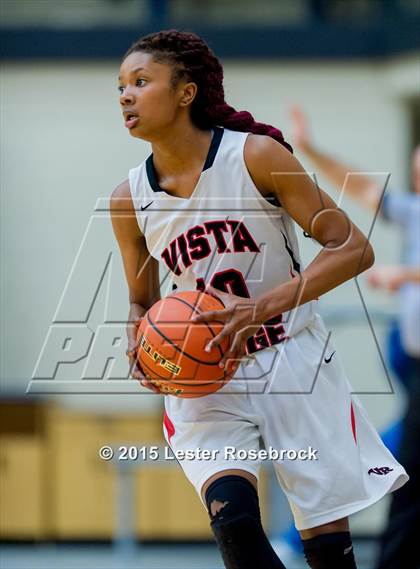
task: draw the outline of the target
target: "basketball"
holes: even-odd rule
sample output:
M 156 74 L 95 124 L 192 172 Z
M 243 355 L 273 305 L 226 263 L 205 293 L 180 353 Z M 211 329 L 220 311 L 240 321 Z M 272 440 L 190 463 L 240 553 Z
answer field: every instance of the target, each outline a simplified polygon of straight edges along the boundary
M 225 369 L 219 367 L 219 363 L 229 345 L 229 338 L 224 338 L 221 344 L 206 353 L 205 348 L 209 341 L 221 332 L 224 323 L 213 322 L 209 323 L 195 323 L 190 320 L 196 314 L 213 310 L 220 310 L 224 308 L 223 303 L 214 296 L 198 291 L 185 291 L 170 295 L 155 303 L 147 312 L 141 322 L 137 336 L 137 356 L 139 364 L 146 377 L 164 393 L 184 398 L 201 397 L 217 391 L 232 377 L 237 367 L 237 362 L 228 362 Z

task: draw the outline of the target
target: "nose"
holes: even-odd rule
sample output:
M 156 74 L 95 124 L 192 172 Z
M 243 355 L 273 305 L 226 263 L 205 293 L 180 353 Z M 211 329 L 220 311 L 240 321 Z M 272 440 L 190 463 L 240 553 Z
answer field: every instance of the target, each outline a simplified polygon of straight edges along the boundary
M 120 99 L 120 104 L 124 106 L 125 105 L 133 104 L 134 102 L 134 97 L 132 93 L 130 93 L 130 92 L 126 87 L 122 93 L 121 92 Z

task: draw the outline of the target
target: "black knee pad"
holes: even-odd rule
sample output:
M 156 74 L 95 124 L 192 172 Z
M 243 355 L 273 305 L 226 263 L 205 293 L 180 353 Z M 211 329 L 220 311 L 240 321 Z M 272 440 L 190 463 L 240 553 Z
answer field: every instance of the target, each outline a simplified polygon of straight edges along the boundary
M 211 526 L 227 569 L 254 569 L 258 568 L 271 569 L 285 569 L 272 548 L 265 534 L 261 524 L 258 495 L 252 484 L 242 476 L 228 475 L 215 480 L 206 491 L 205 498 L 211 521 Z
M 238 514 L 245 513 L 259 521 L 260 519 L 260 513 L 258 495 L 254 487 L 248 480 L 241 476 L 233 475 L 228 475 L 217 479 L 208 487 L 205 497 L 208 510 L 212 523 L 218 523 L 218 521 L 232 519 Z
M 353 551 L 351 536 L 349 532 L 333 532 L 335 533 L 322 534 L 306 540 L 302 540 L 306 560 L 309 566 L 313 569 L 357 569 Z

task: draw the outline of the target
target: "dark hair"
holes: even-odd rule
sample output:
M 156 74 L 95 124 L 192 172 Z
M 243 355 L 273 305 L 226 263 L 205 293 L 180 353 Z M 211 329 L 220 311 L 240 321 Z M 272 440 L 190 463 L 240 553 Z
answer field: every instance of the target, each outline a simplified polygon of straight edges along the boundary
M 143 52 L 151 54 L 156 62 L 171 64 L 174 69 L 173 77 L 174 85 L 183 77 L 196 83 L 198 88 L 196 96 L 191 106 L 191 119 L 196 126 L 205 129 L 214 126 L 222 126 L 232 130 L 267 135 L 278 141 L 292 153 L 292 148 L 285 140 L 280 130 L 272 126 L 255 121 L 252 115 L 246 111 L 237 111 L 225 102 L 223 83 L 223 69 L 221 63 L 204 41 L 193 33 L 168 30 L 150 34 L 139 39 L 131 46 L 123 58 L 134 52 Z

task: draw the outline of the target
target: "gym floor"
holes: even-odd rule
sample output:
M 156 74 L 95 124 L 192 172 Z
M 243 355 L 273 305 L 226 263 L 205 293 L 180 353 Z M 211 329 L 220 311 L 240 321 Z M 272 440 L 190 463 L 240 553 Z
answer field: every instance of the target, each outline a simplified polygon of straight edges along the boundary
M 53 545 L 3 545 L 0 549 L 0 569 L 224 569 L 216 546 L 211 545 L 167 545 L 145 545 L 132 551 L 124 549 L 120 551 L 108 545 Z M 374 569 L 374 560 L 376 552 L 376 545 L 374 541 L 355 541 L 355 548 L 359 569 Z M 288 569 L 307 569 L 304 559 L 299 556 L 286 558 L 282 556 L 283 561 Z

